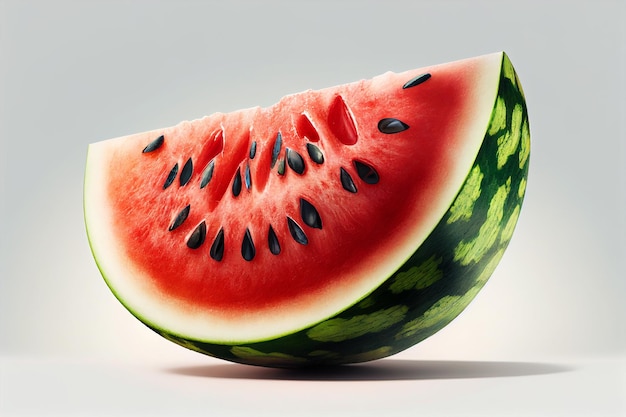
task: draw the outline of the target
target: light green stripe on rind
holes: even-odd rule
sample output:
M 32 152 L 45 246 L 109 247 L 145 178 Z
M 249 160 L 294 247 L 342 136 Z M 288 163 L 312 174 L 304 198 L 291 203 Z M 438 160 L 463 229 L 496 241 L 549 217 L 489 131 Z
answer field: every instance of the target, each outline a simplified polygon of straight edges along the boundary
M 488 135 L 494 135 L 506 129 L 507 125 L 506 111 L 506 107 L 505 100 L 499 95 L 496 100 L 495 108 L 493 114 L 490 126 L 488 130 Z
M 521 104 L 517 103 L 513 109 L 511 117 L 511 130 L 498 138 L 497 166 L 499 170 L 505 165 L 508 160 L 518 149 L 520 139 L 522 135 L 521 131 L 523 114 Z
M 296 363 L 306 363 L 308 359 L 295 357 L 295 356 L 279 352 L 275 352 L 265 353 L 248 347 L 235 346 L 231 348 L 231 353 L 244 361 L 248 360 L 253 361 L 258 365 L 273 367 L 281 367 L 287 365 L 292 365 Z
M 500 186 L 490 201 L 486 219 L 481 226 L 477 235 L 470 240 L 462 240 L 454 249 L 454 260 L 459 262 L 463 265 L 468 265 L 473 262 L 475 263 L 481 260 L 485 255 L 493 246 L 497 239 L 501 229 L 501 225 L 504 215 L 504 206 L 511 190 L 511 179 L 509 178 L 506 183 Z
M 342 318 L 335 318 L 327 320 L 315 326 L 306 332 L 307 336 L 312 340 L 324 342 L 338 342 L 355 338 L 370 333 L 377 333 L 401 321 L 405 316 L 408 310 L 408 306 L 401 305 L 394 306 L 368 314 L 362 314 L 354 316 L 348 319 Z
M 450 215 L 446 222 L 451 223 L 460 220 L 467 220 L 471 219 L 474 206 L 481 193 L 481 185 L 484 175 L 481 171 L 480 166 L 476 165 L 472 169 L 465 183 L 450 209 Z
M 462 295 L 451 295 L 445 296 L 439 300 L 420 316 L 404 324 L 400 330 L 394 337 L 398 340 L 411 337 L 421 332 L 426 332 L 437 331 L 449 322 L 448 317 L 455 317 L 463 311 L 463 310 L 475 296 L 478 292 L 480 288 L 474 287 Z
M 396 274 L 392 279 L 393 281 L 389 288 L 392 293 L 397 294 L 401 293 L 401 292 L 414 289 L 419 290 L 429 287 L 443 277 L 443 272 L 438 268 L 442 261 L 441 257 L 432 256 L 432 257 L 422 263 L 418 266 L 414 266 L 407 270 Z
M 520 182 L 518 189 L 518 196 L 521 200 L 524 197 L 526 189 L 527 181 L 524 177 Z
M 519 157 L 519 166 L 518 164 L 520 170 L 524 169 L 528 160 L 530 151 L 530 135 L 528 119 L 525 117 L 522 127 L 522 138 L 520 146 Z
M 284 367 L 295 367 L 360 362 L 388 356 L 410 347 L 440 330 L 465 309 L 495 270 L 512 236 L 525 193 L 530 149 L 529 127 L 526 106 L 520 84 L 508 58 L 504 55 L 499 92 L 485 138 L 474 164 L 450 209 L 409 260 L 371 294 L 335 316 L 301 331 L 275 339 L 238 346 L 233 346 L 186 340 L 168 334 L 168 338 L 189 348 L 232 361 L 257 365 Z
M 509 218 L 501 232 L 500 237 L 500 242 L 503 243 L 508 242 L 512 238 L 513 232 L 518 220 L 520 214 L 521 206 L 517 205 L 512 213 Z

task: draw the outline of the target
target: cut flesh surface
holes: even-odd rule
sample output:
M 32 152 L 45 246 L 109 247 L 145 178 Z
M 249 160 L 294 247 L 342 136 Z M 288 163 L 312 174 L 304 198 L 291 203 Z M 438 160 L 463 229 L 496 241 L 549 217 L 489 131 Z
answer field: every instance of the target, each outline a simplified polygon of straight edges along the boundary
M 485 136 L 498 91 L 503 53 L 499 53 L 401 73 L 387 73 L 369 80 L 287 96 L 273 106 L 210 116 L 170 127 L 95 143 L 89 146 L 85 184 L 85 215 L 90 243 L 98 265 L 112 291 L 131 312 L 152 327 L 199 340 L 229 343 L 263 340 L 297 331 L 334 315 L 368 295 L 411 256 L 445 214 L 466 179 Z

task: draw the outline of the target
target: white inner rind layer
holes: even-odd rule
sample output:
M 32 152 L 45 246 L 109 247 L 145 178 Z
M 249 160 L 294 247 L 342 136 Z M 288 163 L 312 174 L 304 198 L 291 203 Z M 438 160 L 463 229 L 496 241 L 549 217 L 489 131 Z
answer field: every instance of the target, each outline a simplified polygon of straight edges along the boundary
M 458 120 L 457 134 L 462 137 L 457 141 L 462 147 L 453 150 L 456 162 L 448 173 L 430 215 L 408 232 L 405 239 L 385 261 L 365 266 L 357 279 L 348 279 L 351 285 L 337 287 L 322 296 L 315 294 L 316 300 L 303 299 L 287 305 L 238 315 L 226 315 L 208 308 L 190 310 L 188 306 L 160 291 L 133 263 L 124 253 L 115 238 L 111 209 L 106 190 L 108 166 L 116 141 L 123 141 L 131 136 L 96 143 L 89 146 L 87 158 L 84 192 L 84 214 L 90 245 L 98 266 L 110 289 L 128 310 L 148 325 L 185 338 L 216 343 L 240 343 L 271 339 L 303 329 L 333 316 L 366 296 L 396 272 L 409 258 L 427 237 L 448 210 L 473 165 L 486 133 L 498 91 L 503 52 L 471 59 L 480 66 L 474 88 L 466 98 L 472 102 L 473 111 L 467 113 L 464 120 Z

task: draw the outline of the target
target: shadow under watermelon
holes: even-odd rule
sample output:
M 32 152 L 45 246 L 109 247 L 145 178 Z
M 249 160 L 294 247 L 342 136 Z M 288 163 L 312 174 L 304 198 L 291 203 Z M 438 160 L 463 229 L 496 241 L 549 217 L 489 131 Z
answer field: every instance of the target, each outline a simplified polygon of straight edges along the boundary
M 186 376 L 208 378 L 263 380 L 343 381 L 426 380 L 518 377 L 569 372 L 576 369 L 572 366 L 560 364 L 532 362 L 492 361 L 413 360 L 384 359 L 373 362 L 358 364 L 297 369 L 268 368 L 230 363 L 168 368 L 164 372 Z

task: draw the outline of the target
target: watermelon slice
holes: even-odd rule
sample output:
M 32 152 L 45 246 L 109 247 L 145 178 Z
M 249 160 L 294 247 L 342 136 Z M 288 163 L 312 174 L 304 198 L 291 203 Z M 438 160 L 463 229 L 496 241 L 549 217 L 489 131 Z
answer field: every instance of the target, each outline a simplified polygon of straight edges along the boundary
M 235 362 L 282 367 L 359 362 L 388 356 L 411 346 L 440 330 L 465 308 L 493 272 L 511 238 L 525 192 L 529 152 L 529 129 L 525 99 L 517 76 L 506 54 L 497 53 L 431 67 L 385 75 L 341 86 L 287 96 L 269 108 L 252 108 L 226 114 L 220 113 L 170 127 L 94 143 L 88 149 L 83 203 L 87 231 L 94 258 L 111 291 L 132 314 L 162 336 L 190 349 Z

